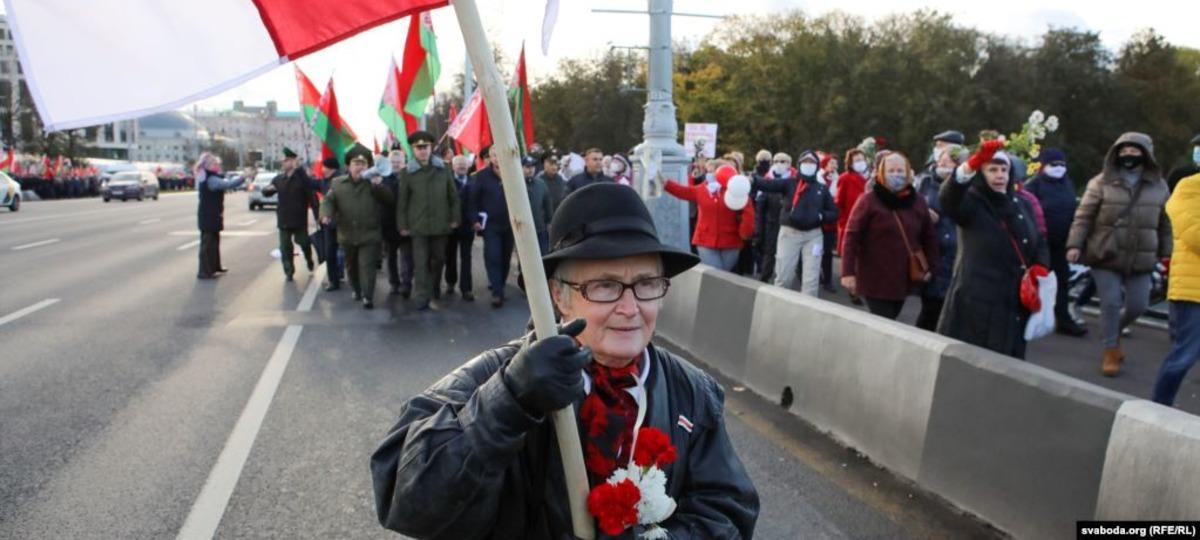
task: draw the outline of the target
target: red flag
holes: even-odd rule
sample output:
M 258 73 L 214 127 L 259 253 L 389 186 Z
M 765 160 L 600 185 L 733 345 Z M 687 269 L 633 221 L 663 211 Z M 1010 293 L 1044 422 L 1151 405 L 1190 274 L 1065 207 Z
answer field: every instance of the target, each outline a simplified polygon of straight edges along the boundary
M 535 141 L 534 134 L 533 117 L 530 92 L 528 86 L 526 65 L 524 44 L 522 44 L 513 84 L 512 93 L 514 105 L 514 122 L 517 132 L 520 152 L 527 153 L 529 146 L 533 145 Z
M 453 124 L 456 119 L 458 115 L 457 107 L 451 102 L 449 110 L 449 115 L 448 124 Z M 456 139 L 452 139 L 454 142 L 453 146 L 455 155 L 463 155 L 462 146 Z
M 476 91 L 465 106 L 462 112 L 447 129 L 447 136 L 455 140 L 475 154 L 479 154 L 482 149 L 492 143 L 492 138 L 485 105 L 482 99 L 482 92 Z

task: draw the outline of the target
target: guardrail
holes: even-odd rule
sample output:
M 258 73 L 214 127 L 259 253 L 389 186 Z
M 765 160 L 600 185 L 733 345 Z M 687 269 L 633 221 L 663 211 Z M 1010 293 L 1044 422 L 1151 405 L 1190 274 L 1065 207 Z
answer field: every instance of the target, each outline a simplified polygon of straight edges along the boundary
M 1200 418 L 919 329 L 701 265 L 675 278 L 657 324 L 657 335 L 768 399 L 791 401 L 790 411 L 890 469 L 1019 538 L 1074 537 L 1076 520 L 1141 519 L 1182 520 L 1200 517 Z

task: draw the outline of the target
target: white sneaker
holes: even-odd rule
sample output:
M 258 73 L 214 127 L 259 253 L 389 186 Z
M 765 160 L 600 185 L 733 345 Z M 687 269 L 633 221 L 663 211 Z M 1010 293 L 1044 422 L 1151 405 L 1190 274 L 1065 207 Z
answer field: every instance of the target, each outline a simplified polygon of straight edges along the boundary
M 1078 324 L 1083 324 L 1084 322 L 1083 315 L 1081 309 L 1078 305 L 1074 303 L 1070 303 L 1068 307 L 1069 314 L 1072 319 Z

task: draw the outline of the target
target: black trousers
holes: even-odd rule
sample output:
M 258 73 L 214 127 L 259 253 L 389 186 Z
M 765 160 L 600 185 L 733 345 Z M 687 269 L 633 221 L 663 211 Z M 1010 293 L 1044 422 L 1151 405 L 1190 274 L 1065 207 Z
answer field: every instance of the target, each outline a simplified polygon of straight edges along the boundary
M 922 306 L 916 322 L 917 327 L 928 331 L 935 332 L 944 304 L 944 298 L 936 298 L 928 296 L 922 296 Z
M 891 300 L 864 298 L 868 308 L 869 312 L 875 315 L 895 320 L 901 312 L 904 306 L 905 300 Z
M 200 235 L 199 254 L 199 262 L 198 275 L 207 276 L 217 273 L 221 267 L 219 247 L 219 231 L 201 231 Z
M 411 291 L 414 276 L 412 242 L 411 238 L 392 238 L 383 240 L 382 247 L 386 263 L 389 284 L 394 288 L 406 291 Z
M 449 235 L 446 245 L 444 279 L 449 288 L 453 289 L 457 284 L 461 292 L 465 293 L 473 291 L 472 264 L 472 252 L 475 235 L 474 230 L 464 232 L 454 232 Z

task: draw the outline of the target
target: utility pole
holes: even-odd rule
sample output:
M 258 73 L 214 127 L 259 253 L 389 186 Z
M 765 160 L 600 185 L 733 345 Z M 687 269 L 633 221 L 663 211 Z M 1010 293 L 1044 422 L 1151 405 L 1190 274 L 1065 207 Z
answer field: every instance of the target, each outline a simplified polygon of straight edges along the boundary
M 721 16 L 673 12 L 673 0 L 647 0 L 648 11 L 597 9 L 592 12 L 649 15 L 650 23 L 648 62 L 647 99 L 643 124 L 643 142 L 634 149 L 634 186 L 643 197 L 654 219 L 660 238 L 664 243 L 686 250 L 690 247 L 688 208 L 687 204 L 672 197 L 661 197 L 662 187 L 656 177 L 690 183 L 689 173 L 690 159 L 678 139 L 678 125 L 673 98 L 673 58 L 671 28 L 673 16 L 712 18 L 725 18 Z

